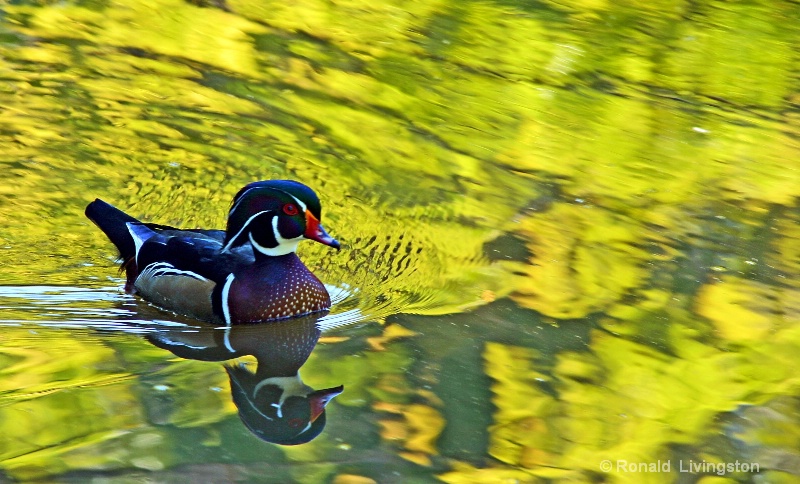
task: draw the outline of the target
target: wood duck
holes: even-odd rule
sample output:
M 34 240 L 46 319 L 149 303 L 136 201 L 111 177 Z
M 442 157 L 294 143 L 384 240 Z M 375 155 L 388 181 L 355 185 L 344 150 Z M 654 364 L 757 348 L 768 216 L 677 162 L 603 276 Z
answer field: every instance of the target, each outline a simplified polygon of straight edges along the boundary
M 319 339 L 320 331 L 316 321 L 326 313 L 322 312 L 263 325 L 237 325 L 226 328 L 200 327 L 187 328 L 165 327 L 144 335 L 151 343 L 183 358 L 207 361 L 224 361 L 248 355 L 254 356 L 257 361 L 256 371 L 252 372 L 242 364 L 226 365 L 233 399 L 241 419 L 253 434 L 265 441 L 283 445 L 294 445 L 308 442 L 320 434 L 326 425 L 326 405 L 344 390 L 341 386 L 316 391 L 301 380 L 298 370 L 306 361 Z
M 97 198 L 86 207 L 86 216 L 96 224 L 119 249 L 127 279 L 126 290 L 172 312 L 217 324 L 227 325 L 273 321 L 328 310 L 331 305 L 330 297 L 324 285 L 302 262 L 295 253 L 299 241 L 308 239 L 339 249 L 340 243 L 327 234 L 320 223 L 321 207 L 318 197 L 310 188 L 298 182 L 286 180 L 255 181 L 242 188 L 234 198 L 229 212 L 226 230 L 182 229 L 142 222 Z

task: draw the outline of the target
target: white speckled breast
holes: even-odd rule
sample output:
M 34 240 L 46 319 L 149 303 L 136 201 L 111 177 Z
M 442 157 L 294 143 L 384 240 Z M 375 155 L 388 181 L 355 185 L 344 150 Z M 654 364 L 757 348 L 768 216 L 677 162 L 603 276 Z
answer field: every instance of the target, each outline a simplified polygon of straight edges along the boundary
M 296 255 L 294 253 L 278 257 L 271 257 L 267 260 L 261 261 L 235 274 L 228 293 L 228 306 L 232 323 L 262 322 L 298 316 L 330 309 L 331 304 L 329 294 L 319 279 L 309 271 Z

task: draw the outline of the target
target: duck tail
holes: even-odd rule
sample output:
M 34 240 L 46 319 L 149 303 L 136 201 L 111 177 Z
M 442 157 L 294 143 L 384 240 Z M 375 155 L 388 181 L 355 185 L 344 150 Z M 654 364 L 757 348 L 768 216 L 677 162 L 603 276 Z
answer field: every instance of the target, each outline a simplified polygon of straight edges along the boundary
M 122 261 L 122 269 L 127 269 L 136 254 L 136 244 L 132 235 L 128 227 L 128 223 L 140 224 L 138 220 L 100 199 L 97 199 L 87 205 L 85 212 L 86 216 L 102 230 L 113 244 L 118 248 Z

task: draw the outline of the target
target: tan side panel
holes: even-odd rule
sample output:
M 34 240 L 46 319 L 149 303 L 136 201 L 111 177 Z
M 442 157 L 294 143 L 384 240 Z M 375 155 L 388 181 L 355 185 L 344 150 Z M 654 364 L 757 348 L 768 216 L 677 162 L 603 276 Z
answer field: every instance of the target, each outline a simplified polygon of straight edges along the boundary
M 136 282 L 135 286 L 141 296 L 145 299 L 157 305 L 180 314 L 210 322 L 219 323 L 219 319 L 212 313 L 211 294 L 216 284 L 210 280 L 200 280 L 185 276 L 161 276 L 154 279 L 150 278 L 144 279 L 140 277 Z

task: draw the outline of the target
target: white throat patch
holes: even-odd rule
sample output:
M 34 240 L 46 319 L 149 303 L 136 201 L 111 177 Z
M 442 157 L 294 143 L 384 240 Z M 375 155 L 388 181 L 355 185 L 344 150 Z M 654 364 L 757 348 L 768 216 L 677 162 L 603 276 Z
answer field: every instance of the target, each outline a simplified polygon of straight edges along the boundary
M 272 256 L 277 256 L 284 255 L 295 252 L 299 243 L 302 239 L 302 236 L 292 239 L 286 239 L 282 237 L 278 229 L 278 218 L 275 214 L 270 221 L 273 229 L 273 234 L 278 244 L 275 248 L 270 248 L 264 247 L 257 243 L 252 236 L 252 233 L 248 234 L 251 243 L 254 249 L 265 255 Z

